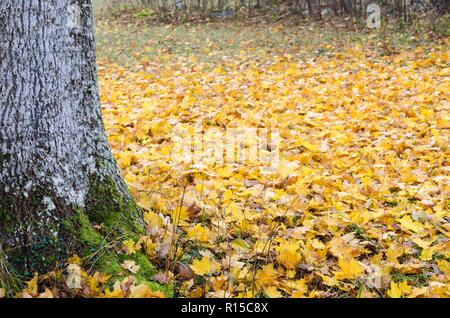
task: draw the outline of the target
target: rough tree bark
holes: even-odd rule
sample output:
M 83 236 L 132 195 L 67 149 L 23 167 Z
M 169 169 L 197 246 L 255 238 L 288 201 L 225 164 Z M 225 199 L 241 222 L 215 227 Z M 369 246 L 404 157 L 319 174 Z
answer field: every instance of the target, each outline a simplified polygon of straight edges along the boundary
M 105 237 L 109 238 L 123 234 L 142 232 L 142 221 L 139 210 L 121 176 L 109 146 L 102 119 L 98 88 L 91 0 L 0 0 L 0 230 L 1 250 L 8 263 L 20 273 L 28 275 L 37 270 L 43 272 L 63 264 L 66 258 L 73 253 L 84 256 L 102 247 Z M 104 223 L 104 232 L 94 231 L 91 226 Z M 109 260 L 97 260 L 107 270 Z

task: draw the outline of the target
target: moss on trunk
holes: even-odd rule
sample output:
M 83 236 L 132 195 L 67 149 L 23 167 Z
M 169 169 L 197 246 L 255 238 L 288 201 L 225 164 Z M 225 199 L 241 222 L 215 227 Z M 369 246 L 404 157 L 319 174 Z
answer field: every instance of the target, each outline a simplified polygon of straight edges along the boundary
M 84 207 L 66 205 L 63 200 L 55 196 L 53 191 L 42 187 L 30 193 L 23 191 L 18 194 L 9 193 L 4 190 L 0 190 L 0 235 L 2 248 L 7 258 L 8 264 L 18 273 L 26 277 L 31 277 L 35 271 L 42 274 L 57 268 L 63 268 L 66 264 L 68 258 L 75 254 L 84 259 L 87 268 L 113 275 L 111 282 L 121 278 L 118 274 L 125 270 L 120 266 L 125 259 L 134 260 L 141 268 L 135 276 L 138 283 L 145 283 L 154 289 L 163 290 L 162 285 L 150 281 L 151 277 L 156 273 L 156 269 L 142 252 L 128 255 L 118 252 L 122 241 L 128 239 L 136 240 L 145 232 L 140 209 L 127 189 L 125 194 L 121 187 L 109 175 L 101 177 L 96 174 L 91 176 L 91 181 Z

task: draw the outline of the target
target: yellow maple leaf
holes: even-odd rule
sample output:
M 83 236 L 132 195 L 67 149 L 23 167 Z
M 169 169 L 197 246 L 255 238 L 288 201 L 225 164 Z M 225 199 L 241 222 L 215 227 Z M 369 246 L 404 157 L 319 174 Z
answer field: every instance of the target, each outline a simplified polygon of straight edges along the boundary
M 155 254 L 155 250 L 158 245 L 158 243 L 154 243 L 151 238 L 147 236 L 144 236 L 140 238 L 139 242 L 143 243 L 144 245 L 144 249 L 147 255 L 151 256 Z
M 238 250 L 243 251 L 249 251 L 251 247 L 245 240 L 241 239 L 236 239 L 230 243 L 230 244 Z
M 398 286 L 394 281 L 391 281 L 390 286 L 391 286 L 390 290 L 387 291 L 387 295 L 392 298 L 400 298 L 402 294 L 402 292 L 400 288 Z
M 211 236 L 211 232 L 208 228 L 204 227 L 200 224 L 196 224 L 192 229 L 188 231 L 187 235 L 192 239 L 195 239 L 201 242 L 207 242 L 210 240 Z
M 420 288 L 414 287 L 416 288 L 413 288 L 411 293 L 409 295 L 410 298 L 417 298 L 417 297 L 426 295 L 428 292 L 429 287 L 424 287 Z
M 281 264 L 286 267 L 286 268 L 291 269 L 297 266 L 301 259 L 301 254 L 298 252 L 299 246 L 295 241 L 284 241 L 286 242 L 282 242 L 278 248 L 279 253 L 278 258 Z
M 162 224 L 160 217 L 155 213 L 151 211 L 149 211 L 144 213 L 144 219 L 145 223 L 151 226 L 161 226 Z M 140 205 L 142 206 L 141 202 Z
M 111 292 L 108 287 L 104 292 L 104 294 L 100 297 L 105 298 L 124 298 L 124 294 L 122 290 L 120 289 L 115 289 Z
M 437 260 L 437 265 L 438 265 L 440 270 L 445 273 L 450 273 L 450 262 L 447 261 L 443 259 L 441 260 Z
M 391 263 L 398 263 L 398 262 L 397 258 L 403 254 L 403 251 L 400 246 L 395 245 L 391 245 L 385 252 L 387 259 L 388 262 Z
M 267 242 L 259 241 L 257 241 L 253 247 L 253 251 L 257 253 L 264 254 L 266 254 L 268 251 L 270 246 L 269 245 Z
M 400 220 L 400 221 L 402 228 L 407 229 L 413 231 L 417 233 L 422 231 L 424 228 L 422 224 L 418 222 L 412 220 L 410 215 L 404 215 Z
M 53 293 L 47 288 L 44 289 L 46 290 L 37 297 L 39 298 L 54 298 Z
M 140 244 L 135 244 L 135 242 L 131 239 L 129 240 L 125 240 L 123 243 L 126 248 L 126 254 L 129 255 L 134 254 L 138 251 L 140 250 L 141 246 Z
M 418 237 L 416 237 L 412 239 L 413 242 L 417 244 L 420 248 L 425 249 L 429 248 L 431 244 L 430 242 L 427 242 L 423 240 Z
M 365 267 L 364 267 L 357 262 L 354 258 L 349 259 L 351 260 L 341 258 L 341 259 L 338 260 L 338 264 L 341 269 L 340 271 L 334 271 L 335 277 L 337 279 L 354 279 L 361 275 L 361 274 L 365 269 Z
M 300 280 L 296 280 L 292 286 L 294 288 L 294 292 L 292 295 L 293 298 L 297 298 L 304 297 L 303 295 L 308 292 L 308 288 L 305 279 L 298 279 Z
M 405 281 L 401 281 L 398 285 L 398 287 L 402 293 L 402 295 L 404 295 L 409 294 L 411 290 L 411 286 L 409 286 L 406 280 Z
M 348 244 L 351 243 L 345 240 L 341 237 L 337 236 L 330 240 L 326 245 L 331 253 L 339 258 L 349 259 L 359 255 L 360 254 L 359 250 L 359 246 L 355 244 Z
M 271 198 L 271 200 L 277 200 L 286 195 L 286 192 L 282 189 L 277 189 L 275 193 Z
M 76 254 L 72 254 L 74 255 L 66 260 L 71 264 L 81 265 L 81 261 L 80 257 Z
M 273 283 L 278 275 L 279 275 L 278 271 L 274 269 L 274 264 L 272 263 L 268 263 L 270 264 L 265 265 L 259 270 L 258 271 L 256 276 L 257 278 L 257 284 L 260 286 L 267 286 Z
M 35 296 L 37 295 L 38 291 L 38 273 L 36 272 L 33 279 L 27 282 L 27 291 L 30 295 Z
M 222 178 L 229 178 L 231 177 L 233 173 L 233 168 L 229 165 L 224 166 L 226 167 L 221 167 L 217 169 L 217 175 Z
M 192 265 L 190 265 L 190 267 L 194 272 L 195 274 L 203 276 L 204 275 L 210 273 L 212 269 L 212 265 L 210 263 L 208 258 L 204 256 L 203 256 L 202 260 L 194 260 Z
M 446 76 L 450 74 L 450 67 L 445 67 L 447 68 L 444 68 L 440 71 L 438 73 L 439 76 Z
M 325 248 L 325 244 L 318 240 L 318 239 L 315 238 L 310 241 L 312 247 L 316 249 L 323 249 Z
M 269 286 L 271 287 L 267 287 L 264 291 L 270 298 L 280 298 L 282 295 L 277 289 L 275 286 Z
M 425 249 L 422 252 L 420 256 L 420 259 L 427 261 L 432 260 L 432 258 L 434 253 L 434 249 L 432 246 L 431 248 Z
M 141 284 L 139 285 L 130 287 L 130 297 L 133 298 L 165 298 L 166 296 L 163 292 L 159 291 L 154 291 L 149 287 L 145 284 Z
M 233 197 L 233 191 L 232 193 L 231 189 L 227 189 L 224 193 L 222 197 L 223 201 L 226 201 L 224 202 L 231 200 Z
M 189 219 L 189 214 L 186 206 L 177 207 L 172 211 L 171 216 L 172 221 L 174 224 L 178 224 L 184 226 L 189 224 L 185 221 L 188 221 Z

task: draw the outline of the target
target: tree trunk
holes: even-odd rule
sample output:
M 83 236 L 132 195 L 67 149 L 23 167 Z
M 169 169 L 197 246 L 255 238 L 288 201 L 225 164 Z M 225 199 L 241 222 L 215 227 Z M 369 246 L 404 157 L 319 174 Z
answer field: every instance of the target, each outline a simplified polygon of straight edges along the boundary
M 105 237 L 110 238 L 121 234 L 142 232 L 143 227 L 139 210 L 122 178 L 109 146 L 103 124 L 98 89 L 91 0 L 0 0 L 0 231 L 1 249 L 9 264 L 21 274 L 32 274 L 36 269 L 42 272 L 64 264 L 66 258 L 73 253 L 84 256 L 102 247 Z M 105 232 L 96 232 L 91 226 L 104 223 Z

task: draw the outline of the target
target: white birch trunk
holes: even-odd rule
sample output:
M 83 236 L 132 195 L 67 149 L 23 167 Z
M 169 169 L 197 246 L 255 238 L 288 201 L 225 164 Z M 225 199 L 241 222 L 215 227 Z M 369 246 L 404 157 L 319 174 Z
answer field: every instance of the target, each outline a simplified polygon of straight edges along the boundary
M 130 212 L 133 218 L 138 218 L 133 200 L 122 178 L 110 150 L 103 124 L 98 91 L 92 11 L 91 0 L 0 0 L 0 232 L 1 246 L 7 255 L 9 250 L 18 246 L 27 246 L 26 255 L 22 254 L 20 261 L 26 270 L 33 270 L 37 258 L 50 256 L 53 252 L 51 247 L 42 252 L 36 251 L 35 245 L 43 240 L 67 240 L 69 231 L 61 226 L 62 220 L 70 218 L 74 211 L 89 211 L 89 219 L 94 223 L 107 222 L 104 215 L 97 216 L 93 215 L 101 204 L 102 196 L 112 196 L 117 205 L 111 208 L 123 214 L 123 207 L 134 207 Z M 101 195 L 92 198 L 93 185 L 97 186 L 103 182 L 107 183 Z M 111 203 L 112 198 L 105 198 L 106 204 Z M 74 248 L 80 244 L 66 244 Z

